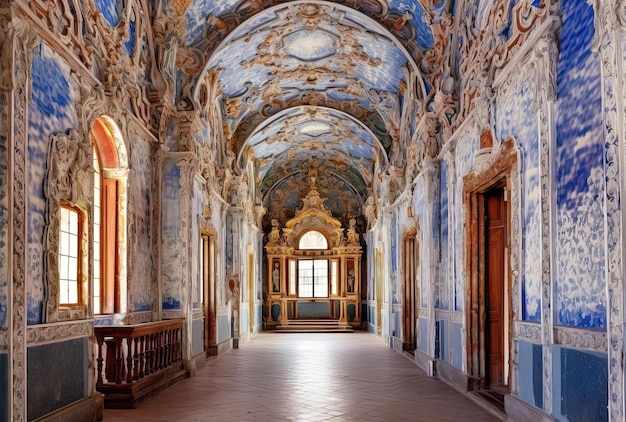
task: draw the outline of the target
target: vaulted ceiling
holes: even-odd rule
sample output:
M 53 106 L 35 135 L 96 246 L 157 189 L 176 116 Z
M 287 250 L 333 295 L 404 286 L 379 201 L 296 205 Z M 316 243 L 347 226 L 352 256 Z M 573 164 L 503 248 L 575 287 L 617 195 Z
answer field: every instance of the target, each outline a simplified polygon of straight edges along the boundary
M 169 0 L 153 4 L 153 8 L 166 16 L 184 18 L 186 25 L 181 38 L 190 59 L 179 67 L 195 81 L 194 101 L 202 104 L 201 81 L 211 79 L 213 94 L 207 106 L 220 118 L 211 120 L 213 125 L 218 121 L 225 149 L 232 155 L 236 171 L 248 173 L 269 216 L 283 220 L 291 216 L 308 190 L 306 175 L 311 166 L 319 169 L 318 188 L 334 215 L 341 218 L 361 217 L 364 201 L 372 194 L 373 182 L 390 164 L 403 162 L 404 149 L 414 127 L 410 117 L 420 113 L 431 89 L 429 81 L 421 76 L 430 72 L 428 58 L 436 39 L 430 23 L 432 11 L 444 7 L 445 2 L 428 3 L 429 13 L 419 1 L 397 0 L 338 1 L 230 0 Z

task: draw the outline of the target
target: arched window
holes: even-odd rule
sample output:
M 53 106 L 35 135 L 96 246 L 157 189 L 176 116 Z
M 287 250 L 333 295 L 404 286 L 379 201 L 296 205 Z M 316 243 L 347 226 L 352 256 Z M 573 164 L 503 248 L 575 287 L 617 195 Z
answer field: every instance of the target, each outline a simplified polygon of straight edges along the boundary
M 322 233 L 312 230 L 307 232 L 300 238 L 299 245 L 299 249 L 316 250 L 323 250 L 328 249 L 328 243 L 326 237 Z
M 120 215 L 120 207 L 124 198 L 120 197 L 121 172 L 117 148 L 114 139 L 115 124 L 102 116 L 95 121 L 91 132 L 94 150 L 94 206 L 93 243 L 94 293 L 93 298 L 94 314 L 107 314 L 123 312 L 121 303 L 122 297 L 122 290 L 119 276 L 122 272 L 121 255 L 118 250 L 120 233 L 124 233 L 123 220 Z

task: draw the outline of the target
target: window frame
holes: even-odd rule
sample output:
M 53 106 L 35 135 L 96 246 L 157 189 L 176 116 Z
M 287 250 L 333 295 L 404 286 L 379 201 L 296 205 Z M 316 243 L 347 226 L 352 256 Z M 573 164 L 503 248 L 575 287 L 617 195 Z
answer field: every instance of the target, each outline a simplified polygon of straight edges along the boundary
M 78 207 L 72 204 L 62 202 L 59 206 L 59 222 L 58 241 L 57 256 L 58 288 L 59 292 L 57 298 L 59 307 L 69 309 L 81 309 L 85 306 L 83 279 L 84 271 L 83 264 L 83 258 L 85 254 L 85 247 L 83 240 L 85 225 L 85 217 L 83 211 Z M 61 225 L 62 217 L 62 212 L 64 209 L 74 213 L 77 215 L 76 239 L 77 243 L 77 252 L 75 257 L 76 261 L 76 289 L 77 301 L 74 303 L 63 303 L 61 300 L 62 281 L 61 272 L 61 250 L 63 246 L 62 239 L 62 229 Z
M 331 297 L 330 274 L 330 269 L 331 267 L 329 259 L 310 258 L 302 259 L 302 258 L 297 260 L 297 297 L 303 299 L 327 299 Z M 326 295 L 322 296 L 315 296 L 315 286 L 322 284 L 316 282 L 315 267 L 316 269 L 315 262 L 326 262 L 326 277 L 325 275 L 326 283 Z M 308 262 L 308 261 L 312 262 L 311 271 L 311 296 L 302 296 L 301 290 L 301 281 L 302 277 L 301 270 L 301 263 L 304 262 Z

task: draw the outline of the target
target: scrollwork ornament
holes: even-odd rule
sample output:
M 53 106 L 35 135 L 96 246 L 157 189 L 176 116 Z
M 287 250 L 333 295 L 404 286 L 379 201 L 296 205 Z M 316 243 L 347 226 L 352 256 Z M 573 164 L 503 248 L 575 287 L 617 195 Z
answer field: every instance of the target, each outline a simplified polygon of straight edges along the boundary
M 25 192 L 27 145 L 27 112 L 30 95 L 29 91 L 31 70 L 30 66 L 35 48 L 39 43 L 39 39 L 29 25 L 24 20 L 14 17 L 8 25 L 8 33 L 13 34 L 11 41 L 11 48 L 13 56 L 14 75 L 13 86 L 14 95 L 13 110 L 13 175 L 15 189 L 13 195 L 13 213 L 14 219 L 12 223 L 14 227 L 13 246 L 13 264 L 11 328 L 12 344 L 12 371 L 13 375 L 12 390 L 12 409 L 9 413 L 15 422 L 21 422 L 26 420 L 26 362 L 25 358 L 26 350 L 25 340 L 26 336 L 26 285 L 25 281 L 26 267 L 26 203 Z
M 82 322 L 65 323 L 49 325 L 41 325 L 29 327 L 27 330 L 27 340 L 29 345 L 34 345 L 40 343 L 45 343 L 53 340 L 66 339 L 78 337 L 93 337 L 93 323 L 90 321 L 84 321 Z
M 621 25 L 622 29 L 622 30 L 626 29 L 626 0 L 619 0 L 618 2 L 617 9 L 617 13 L 619 24 Z
M 609 413 L 611 420 L 620 420 L 624 419 L 623 387 L 624 375 L 622 363 L 624 342 L 623 323 L 623 303 L 624 299 L 622 249 L 621 235 L 623 230 L 623 224 L 621 214 L 621 185 L 620 152 L 620 138 L 618 130 L 623 130 L 619 116 L 624 111 L 619 104 L 624 100 L 617 95 L 624 95 L 620 88 L 622 81 L 618 75 L 619 61 L 623 59 L 618 51 L 618 27 L 623 13 L 616 13 L 615 3 L 608 1 L 593 1 L 595 32 L 593 48 L 598 52 L 601 61 L 603 104 L 604 150 L 606 224 L 607 276 L 607 335 L 610 340 L 607 347 L 609 364 Z M 625 3 L 621 1 L 619 8 Z
M 0 34 L 0 90 L 9 90 L 12 84 L 11 65 L 13 61 L 12 54 L 12 45 L 13 31 L 2 31 Z M 9 28 L 9 16 L 1 11 L 0 13 L 0 28 Z
M 524 340 L 529 341 L 535 343 L 541 343 L 541 334 L 542 330 L 540 324 L 526 322 L 520 321 L 515 321 L 515 333 L 514 335 L 516 339 Z
M 48 158 L 46 181 L 44 192 L 48 202 L 47 213 L 45 217 L 46 225 L 44 229 L 46 236 L 44 260 L 47 270 L 46 322 L 53 322 L 85 318 L 87 313 L 85 304 L 75 308 L 60 308 L 58 299 L 59 291 L 58 251 L 59 247 L 59 215 L 61 205 L 65 203 L 84 208 L 90 201 L 93 196 L 93 183 L 92 150 L 87 137 L 72 129 L 68 135 L 62 134 L 51 137 Z M 87 225 L 84 225 L 80 238 L 83 264 L 83 268 L 87 268 L 88 242 Z M 84 209 L 78 212 L 87 212 Z

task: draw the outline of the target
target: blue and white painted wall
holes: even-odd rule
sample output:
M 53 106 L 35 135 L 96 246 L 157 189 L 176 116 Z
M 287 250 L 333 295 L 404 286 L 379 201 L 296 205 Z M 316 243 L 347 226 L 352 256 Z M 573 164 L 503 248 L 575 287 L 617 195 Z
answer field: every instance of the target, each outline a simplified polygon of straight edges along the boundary
M 180 193 L 180 184 L 181 172 L 173 159 L 166 159 L 164 165 L 162 192 L 161 210 L 162 238 L 162 292 L 161 305 L 163 310 L 181 310 L 182 281 L 181 254 L 185 252 L 181 250 L 182 211 L 180 205 L 181 198 Z
M 130 310 L 137 312 L 152 311 L 156 302 L 160 302 L 155 295 L 157 291 L 155 266 L 152 247 L 156 238 L 152 227 L 154 199 L 152 193 L 152 184 L 154 168 L 152 157 L 152 141 L 136 136 L 131 145 L 130 166 L 133 170 L 128 189 L 128 201 L 132 206 L 132 216 L 128 223 L 128 241 L 132 256 L 129 261 L 129 268 L 128 277 L 132 282 L 128 284 Z
M 50 143 L 50 136 L 66 132 L 78 124 L 76 105 L 79 99 L 78 87 L 70 78 L 70 68 L 52 49 L 42 42 L 32 60 L 31 66 L 32 78 L 28 118 L 28 160 L 29 164 L 27 178 L 28 199 L 27 212 L 28 239 L 27 264 L 27 292 L 28 324 L 40 324 L 43 320 L 43 306 L 45 298 L 44 249 L 44 232 L 46 224 L 47 201 L 44 192 L 44 188 Z

